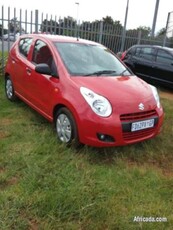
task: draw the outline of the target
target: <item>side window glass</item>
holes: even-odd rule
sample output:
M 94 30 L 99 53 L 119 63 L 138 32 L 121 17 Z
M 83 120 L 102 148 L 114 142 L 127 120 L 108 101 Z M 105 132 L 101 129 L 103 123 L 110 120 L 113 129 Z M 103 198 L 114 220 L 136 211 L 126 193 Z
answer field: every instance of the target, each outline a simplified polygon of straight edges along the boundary
M 149 47 L 143 47 L 141 50 L 140 56 L 145 59 L 150 60 L 154 59 L 153 58 L 153 49 Z
M 50 65 L 52 60 L 51 59 L 53 58 L 50 50 L 49 49 L 49 48 L 45 43 L 40 40 L 37 40 L 35 44 L 33 53 L 32 62 L 37 63 L 35 64 L 45 63 L 49 65 Z
M 51 52 L 49 48 L 46 43 L 40 40 L 37 40 L 35 44 L 32 58 L 32 62 L 36 64 L 44 63 L 48 65 L 50 68 L 52 72 L 52 73 L 56 75 L 57 73 L 55 63 L 53 59 L 52 53 Z
M 128 50 L 127 55 L 134 55 L 135 51 L 135 47 L 132 47 L 132 48 Z
M 19 52 L 26 57 L 27 57 L 29 52 L 32 41 L 32 38 L 23 38 L 25 39 L 21 39 L 19 43 Z
M 135 56 L 139 57 L 140 56 L 141 48 L 142 47 L 137 47 L 136 49 Z
M 156 58 L 156 62 L 159 62 L 167 64 L 172 64 L 173 62 L 173 58 L 170 54 L 163 50 L 158 50 L 157 57 Z

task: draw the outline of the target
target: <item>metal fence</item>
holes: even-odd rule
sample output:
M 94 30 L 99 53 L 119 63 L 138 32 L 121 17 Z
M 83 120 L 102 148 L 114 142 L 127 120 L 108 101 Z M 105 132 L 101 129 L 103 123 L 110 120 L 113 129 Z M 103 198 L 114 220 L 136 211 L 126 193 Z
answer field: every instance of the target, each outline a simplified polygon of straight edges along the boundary
M 173 37 L 173 11 L 171 12 L 169 12 L 168 15 L 167 20 L 166 31 L 167 37 Z
M 111 23 L 104 21 L 84 22 L 78 23 L 75 19 L 71 17 L 61 18 L 56 16 L 54 17 L 51 15 L 41 13 L 37 10 L 33 11 L 21 10 L 22 9 L 17 10 L 16 8 L 12 9 L 9 7 L 5 9 L 2 5 L 0 15 L 0 35 L 1 39 L 0 44 L 0 65 L 1 71 L 3 67 L 10 48 L 14 41 L 19 35 L 29 33 L 46 33 L 63 35 L 70 36 L 77 36 L 80 38 L 91 40 L 98 42 L 106 46 L 116 53 L 127 49 L 131 46 L 135 44 L 153 44 L 170 46 L 170 42 L 165 40 L 165 35 L 158 37 L 151 37 L 147 34 L 145 30 L 136 29 L 130 30 L 125 31 L 123 27 L 120 23 Z

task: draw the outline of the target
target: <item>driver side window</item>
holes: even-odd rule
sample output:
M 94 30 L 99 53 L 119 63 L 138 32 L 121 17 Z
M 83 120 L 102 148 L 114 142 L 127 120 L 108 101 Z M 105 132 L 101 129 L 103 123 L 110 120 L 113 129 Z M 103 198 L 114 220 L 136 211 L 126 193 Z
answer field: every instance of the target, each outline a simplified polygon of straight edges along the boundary
M 53 56 L 48 46 L 47 45 L 47 44 L 40 40 L 37 40 L 35 44 L 33 53 L 32 62 L 36 64 L 40 64 L 42 63 L 47 64 L 50 68 L 53 75 L 57 75 L 57 72 L 54 60 L 53 61 Z

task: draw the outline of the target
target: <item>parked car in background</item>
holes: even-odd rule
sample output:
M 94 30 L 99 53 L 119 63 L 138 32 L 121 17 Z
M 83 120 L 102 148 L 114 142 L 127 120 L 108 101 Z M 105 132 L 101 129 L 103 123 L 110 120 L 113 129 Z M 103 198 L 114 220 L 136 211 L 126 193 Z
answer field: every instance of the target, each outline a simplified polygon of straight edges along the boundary
M 2 38 L 4 39 L 2 40 L 9 41 L 13 41 L 17 40 L 17 38 L 21 35 L 18 33 L 14 34 L 16 33 L 10 33 L 8 34 L 4 34 Z
M 5 83 L 6 95 L 9 100 L 14 101 L 17 96 L 42 115 L 51 122 L 54 122 L 58 138 L 62 142 L 67 144 L 76 143 L 81 143 L 94 146 L 118 146 L 130 144 L 146 140 L 152 138 L 160 133 L 163 120 L 163 110 L 159 100 L 159 96 L 157 90 L 154 86 L 148 84 L 133 74 L 126 67 L 116 56 L 105 47 L 100 44 L 90 41 L 76 38 L 53 35 L 38 34 L 22 35 L 13 45 L 9 54 L 5 70 Z
M 153 84 L 157 84 L 172 88 L 173 88 L 173 49 L 165 47 L 148 45 L 134 45 L 126 51 L 121 55 L 121 60 L 138 76 L 148 82 Z

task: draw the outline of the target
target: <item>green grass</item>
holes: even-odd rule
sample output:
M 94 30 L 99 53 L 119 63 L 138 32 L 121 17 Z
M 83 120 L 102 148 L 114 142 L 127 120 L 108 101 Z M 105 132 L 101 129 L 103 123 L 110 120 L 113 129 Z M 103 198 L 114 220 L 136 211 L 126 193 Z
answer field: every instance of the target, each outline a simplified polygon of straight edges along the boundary
M 3 77 L 0 77 L 0 230 L 23 230 L 40 229 L 48 230 L 65 229 L 69 230 L 78 229 L 84 230 L 107 229 L 127 230 L 136 229 L 144 229 L 148 230 L 159 229 L 172 229 L 173 223 L 173 146 L 172 142 L 173 138 L 173 101 L 162 98 L 162 102 L 165 112 L 165 118 L 162 133 L 154 139 L 138 144 L 125 147 L 111 148 L 94 148 L 86 146 L 77 151 L 73 148 L 68 148 L 56 140 L 56 135 L 51 124 L 22 102 L 20 101 L 14 103 L 10 102 L 5 98 Z M 135 216 L 152 217 L 166 217 L 168 221 L 155 223 L 135 222 L 133 220 Z

